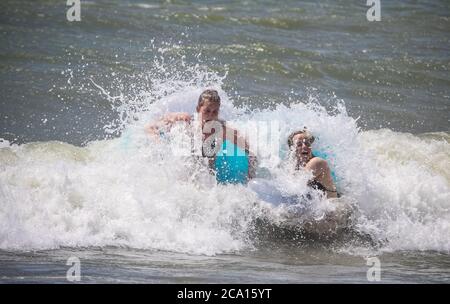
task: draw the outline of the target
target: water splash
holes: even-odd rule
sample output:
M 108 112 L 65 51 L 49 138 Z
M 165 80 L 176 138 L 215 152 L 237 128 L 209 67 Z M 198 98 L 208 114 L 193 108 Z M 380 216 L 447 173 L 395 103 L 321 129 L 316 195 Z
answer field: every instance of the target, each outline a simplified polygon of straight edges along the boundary
M 315 148 L 326 149 L 334 155 L 334 170 L 339 177 L 338 188 L 347 203 L 351 203 L 358 211 L 354 224 L 357 230 L 385 243 L 380 250 L 425 250 L 450 251 L 450 229 L 449 142 L 436 136 L 417 136 L 385 130 L 363 132 L 357 127 L 356 120 L 348 116 L 343 101 L 331 99 L 332 109 L 321 107 L 312 95 L 309 100 L 300 100 L 293 95 L 290 104 L 252 111 L 234 106 L 234 101 L 223 88 L 224 75 L 217 75 L 204 66 L 187 64 L 182 54 L 168 55 L 168 49 L 163 47 L 145 72 L 131 76 L 115 75 L 107 86 L 94 77 L 82 78 L 108 101 L 118 116 L 103 127 L 114 137 L 91 142 L 82 148 L 59 142 L 44 142 L 16 145 L 0 140 L 0 183 L 1 187 L 0 222 L 0 248 L 19 250 L 46 249 L 64 246 L 123 246 L 211 255 L 249 249 L 255 245 L 248 231 L 254 229 L 254 220 L 263 215 L 278 223 L 292 218 L 290 208 L 269 206 L 260 201 L 254 193 L 242 185 L 217 185 L 202 162 L 189 156 L 176 155 L 170 144 L 152 142 L 144 132 L 144 125 L 169 111 L 195 112 L 196 101 L 203 88 L 217 88 L 222 99 L 221 116 L 240 129 L 250 129 L 251 123 L 256 121 L 279 122 L 279 154 L 263 157 L 264 147 L 260 150 L 260 172 L 264 171 L 289 194 L 303 194 L 309 190 L 304 186 L 308 173 L 290 174 L 286 167 L 286 138 L 290 132 L 307 126 L 316 137 Z M 316 195 L 312 201 L 314 218 L 319 219 L 336 206 Z M 171 134 L 174 142 L 181 140 L 184 135 L 181 128 Z M 248 135 L 267 137 L 269 130 L 259 130 Z M 75 87 L 77 74 L 74 69 L 69 84 Z

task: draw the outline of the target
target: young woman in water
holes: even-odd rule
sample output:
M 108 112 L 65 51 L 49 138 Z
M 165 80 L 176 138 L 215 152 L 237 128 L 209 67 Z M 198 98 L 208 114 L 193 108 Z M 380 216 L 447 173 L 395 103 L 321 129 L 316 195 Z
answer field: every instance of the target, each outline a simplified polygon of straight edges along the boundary
M 249 170 L 248 177 L 253 178 L 255 174 L 257 162 L 256 157 L 249 149 L 248 142 L 240 136 L 238 131 L 227 126 L 224 120 L 219 119 L 219 114 L 221 101 L 217 90 L 207 89 L 200 94 L 196 108 L 198 116 L 197 122 L 199 123 L 202 131 L 202 155 L 210 158 L 210 166 L 212 167 L 217 149 L 215 145 L 219 136 L 224 140 L 228 140 L 249 154 Z M 195 121 L 194 116 L 188 113 L 181 112 L 177 113 L 169 113 L 165 115 L 160 119 L 154 123 L 148 124 L 145 129 L 147 133 L 157 140 L 163 135 L 165 131 L 171 128 L 176 122 L 183 122 L 190 124 Z
M 334 198 L 339 197 L 331 175 L 331 171 L 326 160 L 313 155 L 311 147 L 315 137 L 305 128 L 302 130 L 296 131 L 289 135 L 287 142 L 290 150 L 294 157 L 295 167 L 296 170 L 304 169 L 312 172 L 313 178 L 308 183 L 308 185 L 315 189 L 323 191 L 326 194 L 327 198 Z

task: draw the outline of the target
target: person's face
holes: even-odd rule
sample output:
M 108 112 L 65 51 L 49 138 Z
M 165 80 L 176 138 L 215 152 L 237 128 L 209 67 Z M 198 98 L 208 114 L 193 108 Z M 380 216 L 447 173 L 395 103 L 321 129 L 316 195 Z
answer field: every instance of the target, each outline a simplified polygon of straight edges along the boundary
M 199 107 L 197 107 L 197 111 L 201 116 L 202 121 L 207 122 L 207 121 L 218 120 L 218 116 L 220 107 L 220 103 L 216 102 L 206 101 L 204 101 L 202 105 Z
M 312 142 L 309 137 L 305 134 L 298 134 L 294 136 L 293 141 L 294 145 L 295 153 L 298 158 L 302 158 L 311 157 L 312 153 L 312 149 L 311 148 Z

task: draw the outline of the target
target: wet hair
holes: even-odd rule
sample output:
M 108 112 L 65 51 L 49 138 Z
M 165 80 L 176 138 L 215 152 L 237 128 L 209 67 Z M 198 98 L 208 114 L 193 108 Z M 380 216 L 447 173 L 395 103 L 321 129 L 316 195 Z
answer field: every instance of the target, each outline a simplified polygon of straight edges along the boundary
M 217 91 L 212 89 L 207 89 L 201 93 L 198 100 L 197 109 L 202 106 L 205 101 L 216 102 L 220 104 L 220 97 Z
M 293 141 L 295 136 L 299 134 L 305 134 L 307 138 L 312 142 L 310 143 L 314 142 L 315 138 L 314 137 L 305 126 L 303 130 L 301 130 L 295 131 L 288 136 L 287 142 L 290 149 L 292 147 L 294 143 Z

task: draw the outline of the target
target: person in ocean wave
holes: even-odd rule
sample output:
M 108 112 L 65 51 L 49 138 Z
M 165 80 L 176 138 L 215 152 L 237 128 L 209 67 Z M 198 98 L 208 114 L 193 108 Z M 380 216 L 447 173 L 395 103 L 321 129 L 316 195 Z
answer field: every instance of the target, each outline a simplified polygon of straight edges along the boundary
M 293 155 L 295 164 L 295 169 L 298 170 L 303 169 L 311 171 L 314 177 L 307 184 L 313 188 L 324 192 L 328 198 L 335 198 L 339 196 L 332 178 L 330 169 L 327 161 L 314 155 L 311 147 L 315 139 L 313 135 L 305 128 L 302 130 L 296 131 L 290 134 L 287 141 L 290 151 Z
M 249 180 L 255 176 L 257 161 L 256 157 L 249 149 L 249 145 L 247 141 L 239 135 L 238 131 L 226 125 L 225 121 L 219 118 L 219 114 L 221 102 L 220 96 L 216 90 L 211 89 L 207 89 L 200 94 L 196 108 L 197 115 L 197 119 L 191 114 L 183 112 L 169 113 L 165 115 L 156 122 L 148 124 L 145 129 L 148 134 L 157 140 L 176 123 L 183 122 L 190 125 L 195 121 L 199 123 L 202 131 L 202 156 L 210 158 L 210 166 L 213 167 L 215 157 L 215 153 L 218 150 L 217 143 L 228 140 L 246 152 L 249 156 L 248 175 Z

